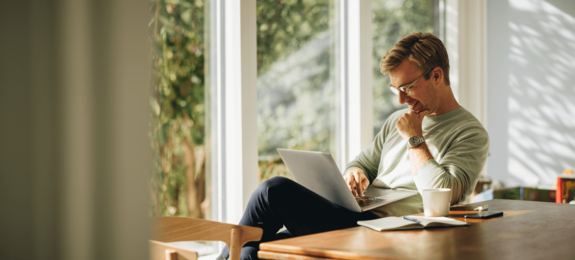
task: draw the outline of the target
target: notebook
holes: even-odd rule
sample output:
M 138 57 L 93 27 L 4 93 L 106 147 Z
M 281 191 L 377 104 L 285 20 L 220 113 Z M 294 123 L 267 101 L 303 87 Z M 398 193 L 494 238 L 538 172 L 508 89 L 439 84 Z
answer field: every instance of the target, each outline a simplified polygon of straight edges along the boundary
M 377 231 L 394 230 L 422 229 L 430 227 L 437 227 L 460 226 L 464 226 L 469 225 L 469 223 L 445 217 L 433 217 L 413 216 L 408 217 L 415 220 L 408 220 L 398 217 L 388 217 L 377 219 L 365 221 L 358 221 L 357 224 L 363 226 L 370 228 Z M 419 223 L 415 222 L 416 219 Z

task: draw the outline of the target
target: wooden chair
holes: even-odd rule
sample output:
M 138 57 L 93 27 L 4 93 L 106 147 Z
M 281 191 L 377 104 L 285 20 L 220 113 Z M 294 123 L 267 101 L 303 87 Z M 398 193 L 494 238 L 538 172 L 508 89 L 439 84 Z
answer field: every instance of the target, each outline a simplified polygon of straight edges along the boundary
M 179 217 L 153 217 L 153 240 L 150 240 L 150 258 L 153 260 L 194 260 L 198 258 L 198 253 L 177 247 L 165 243 L 181 241 L 222 241 L 228 245 L 230 254 L 230 260 L 239 260 L 241 249 L 246 242 L 253 241 L 260 241 L 263 231 L 261 228 L 229 224 L 200 219 Z

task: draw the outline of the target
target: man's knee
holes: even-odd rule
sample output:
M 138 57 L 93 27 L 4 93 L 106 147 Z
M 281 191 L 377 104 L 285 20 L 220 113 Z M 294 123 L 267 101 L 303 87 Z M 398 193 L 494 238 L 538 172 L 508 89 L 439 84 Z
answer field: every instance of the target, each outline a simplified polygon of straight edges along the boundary
M 256 191 L 259 192 L 265 192 L 269 190 L 269 189 L 284 188 L 284 187 L 293 185 L 294 181 L 284 177 L 276 176 L 261 183 Z
M 288 190 L 296 183 L 292 180 L 284 177 L 276 176 L 261 183 L 256 190 L 255 190 L 253 195 L 259 198 L 263 197 L 267 199 L 271 190 L 281 191 L 286 190 Z

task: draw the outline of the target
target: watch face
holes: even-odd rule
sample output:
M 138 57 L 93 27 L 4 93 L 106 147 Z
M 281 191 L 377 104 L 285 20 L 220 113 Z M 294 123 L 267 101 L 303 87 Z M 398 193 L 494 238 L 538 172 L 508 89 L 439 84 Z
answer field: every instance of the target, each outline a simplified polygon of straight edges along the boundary
M 420 145 L 420 144 L 424 142 L 424 138 L 417 136 L 413 136 L 409 139 L 408 143 L 410 147 L 416 147 Z

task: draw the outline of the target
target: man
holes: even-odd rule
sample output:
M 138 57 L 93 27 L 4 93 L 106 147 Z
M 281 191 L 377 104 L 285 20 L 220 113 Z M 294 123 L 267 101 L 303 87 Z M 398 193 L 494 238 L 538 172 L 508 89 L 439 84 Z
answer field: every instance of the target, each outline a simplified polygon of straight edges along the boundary
M 458 104 L 450 88 L 448 56 L 443 43 L 432 34 L 414 33 L 400 40 L 382 59 L 380 65 L 382 73 L 388 74 L 391 82 L 390 90 L 397 94 L 401 104 L 408 104 L 409 108 L 396 112 L 389 117 L 371 145 L 347 165 L 344 178 L 354 196 L 360 196 L 369 185 L 380 187 L 419 190 L 430 188 L 452 188 L 451 204 L 465 202 L 475 186 L 487 157 L 489 145 L 488 133 L 474 116 Z M 357 221 L 393 215 L 397 216 L 423 212 L 422 196 L 417 195 L 380 207 L 369 212 L 355 213 L 329 201 L 289 179 L 276 177 L 262 183 L 252 195 L 240 224 L 260 227 L 264 230 L 261 242 L 293 236 L 298 236 L 355 226 Z M 242 250 L 241 259 L 257 259 L 258 243 L 247 243 Z M 277 233 L 284 225 L 287 230 Z M 226 247 L 222 256 L 228 256 Z

